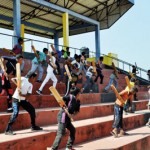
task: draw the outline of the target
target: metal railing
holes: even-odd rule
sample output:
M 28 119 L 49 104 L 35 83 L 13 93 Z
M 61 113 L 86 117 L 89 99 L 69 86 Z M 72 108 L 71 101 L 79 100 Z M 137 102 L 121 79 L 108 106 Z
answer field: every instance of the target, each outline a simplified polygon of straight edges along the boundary
M 54 46 L 54 43 L 48 42 L 43 41 L 29 38 L 24 38 L 24 47 L 26 51 L 26 52 L 30 52 L 32 53 L 31 45 L 34 45 L 40 52 L 40 48 L 41 49 L 45 47 L 47 47 L 50 51 L 50 45 L 53 44 Z M 103 54 L 100 55 L 111 58 L 113 60 L 117 61 L 118 65 L 118 68 L 123 70 L 127 72 L 131 71 L 131 67 L 134 65 L 127 62 L 117 58 Z M 140 74 L 136 75 L 147 80 L 147 70 L 144 69 L 137 66 L 138 71 L 139 69 L 139 73 Z M 81 54 L 82 49 L 71 47 L 69 47 L 71 53 L 71 57 L 75 56 L 73 55 L 76 54 Z M 11 37 L 11 47 L 10 49 L 14 48 L 13 47 L 13 37 L 17 38 L 19 37 L 3 33 L 0 33 L 1 36 L 4 36 Z M 96 53 L 92 51 L 89 51 L 89 57 L 95 57 Z M 59 50 L 61 50 L 66 46 L 61 45 L 57 45 L 59 48 Z M 0 46 L 2 49 L 1 45 L 2 45 L 0 42 Z M 3 46 L 6 48 L 8 47 Z M 4 39 L 6 38 L 1 38 Z M 1 42 L 3 41 L 2 39 Z M 8 46 L 7 44 L 6 46 Z
M 133 64 L 127 62 L 117 58 L 103 54 L 101 54 L 101 55 L 109 58 L 113 60 L 112 61 L 116 60 L 114 61 L 117 62 L 118 65 L 117 68 L 127 72 L 129 73 L 129 71 L 132 72 L 132 69 L 131 71 Z M 148 79 L 147 70 L 144 69 L 140 67 L 136 66 L 136 68 L 138 71 L 136 72 L 138 72 L 137 76 L 141 78 L 145 78 L 143 79 L 147 80 L 147 82 L 149 82 Z
M 56 44 L 53 44 L 55 43 L 43 41 L 29 38 L 23 38 L 24 40 L 24 46 L 25 52 L 29 52 L 33 53 L 31 47 L 31 45 L 34 45 L 36 49 L 37 47 L 40 52 L 41 50 L 41 49 L 45 47 L 49 49 L 50 51 L 50 45 L 52 44 L 54 45 Z M 73 55 L 76 54 L 81 54 L 82 51 L 83 50 L 78 48 L 72 47 L 69 46 L 69 50 L 71 51 L 71 57 L 75 56 Z M 2 33 L 0 33 L 1 36 L 4 36 L 11 37 L 11 47 L 8 48 L 11 49 L 12 49 L 14 44 L 13 42 L 14 42 L 13 38 L 19 38 L 19 37 L 8 34 Z M 89 51 L 89 56 L 91 57 L 95 57 L 95 52 L 93 51 Z M 67 46 L 62 45 L 56 45 L 56 46 L 60 47 L 59 48 L 59 50 L 61 50 L 65 48 Z M 6 45 L 5 48 L 7 48 Z M 0 47 L 2 48 L 1 45 Z M 4 37 L 3 39 L 5 39 Z

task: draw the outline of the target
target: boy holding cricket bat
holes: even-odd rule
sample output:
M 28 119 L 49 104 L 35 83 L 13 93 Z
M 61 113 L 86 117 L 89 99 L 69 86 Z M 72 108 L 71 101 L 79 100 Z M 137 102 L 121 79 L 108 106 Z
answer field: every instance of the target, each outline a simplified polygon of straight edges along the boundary
M 114 122 L 112 128 L 113 126 L 113 129 L 111 133 L 115 138 L 119 136 L 124 136 L 126 134 L 124 130 L 123 129 L 123 107 L 126 101 L 127 100 L 131 100 L 132 102 L 133 98 L 133 95 L 137 92 L 138 92 L 137 88 L 135 87 L 133 87 L 129 90 L 125 90 L 121 91 L 118 95 L 118 93 L 114 86 L 111 86 L 112 89 L 115 93 L 117 98 L 114 105 Z
M 66 128 L 70 131 L 70 138 L 69 136 L 67 144 L 66 146 L 66 150 L 72 150 L 72 146 L 75 140 L 75 132 L 76 132 L 75 128 L 71 122 L 70 118 L 68 116 L 65 112 L 63 108 L 63 107 L 62 105 L 62 109 L 59 111 L 57 119 L 58 121 L 58 128 L 57 135 L 54 142 L 52 146 L 52 150 L 58 150 L 59 145 L 61 141 L 63 135 L 65 134 Z M 69 113 L 72 114 L 77 114 L 75 113 L 79 112 L 80 108 L 80 102 L 78 98 L 79 98 L 80 89 L 76 87 L 70 90 L 70 95 L 63 97 L 63 99 L 66 105 Z
M 9 76 L 11 75 L 15 76 L 16 74 L 16 64 L 19 63 L 20 63 L 21 66 L 23 60 L 23 56 L 21 55 L 17 55 L 16 58 L 6 57 L 8 56 L 2 56 L 3 60 L 3 62 L 2 62 L 5 67 L 5 71 L 6 70 L 4 74 L 4 70 L 1 76 L 2 85 L 0 85 L 2 88 L 3 93 L 0 94 L 3 94 L 4 93 L 4 89 L 5 90 L 8 96 L 7 99 L 7 105 L 8 107 L 7 112 L 12 112 L 12 100 L 13 88 L 12 90 L 11 85 L 9 79 L 10 81 L 9 77 L 10 78 Z
M 21 77 L 21 87 L 19 90 L 18 87 L 16 89 L 13 96 L 13 101 L 12 103 L 13 107 L 13 111 L 12 116 L 11 116 L 6 129 L 5 134 L 8 135 L 15 135 L 15 134 L 12 129 L 12 126 L 16 119 L 18 115 L 19 111 L 19 107 L 22 106 L 22 108 L 23 108 L 29 113 L 31 120 L 31 130 L 34 131 L 38 131 L 43 129 L 35 125 L 35 120 L 36 114 L 35 116 L 35 111 L 34 107 L 30 104 L 31 103 L 26 100 L 29 99 L 32 93 L 32 91 L 33 85 L 32 85 L 36 80 L 37 74 L 33 73 L 27 78 L 23 77 Z M 17 78 L 12 78 L 12 82 L 17 85 Z

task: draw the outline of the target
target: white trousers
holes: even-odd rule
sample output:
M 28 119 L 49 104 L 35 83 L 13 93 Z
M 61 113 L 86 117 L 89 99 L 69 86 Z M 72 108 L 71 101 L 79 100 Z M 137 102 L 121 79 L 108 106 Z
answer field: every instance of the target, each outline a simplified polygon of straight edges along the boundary
M 41 91 L 42 91 L 46 83 L 51 79 L 53 82 L 53 86 L 56 87 L 57 81 L 57 79 L 53 72 L 54 71 L 50 72 L 47 72 L 47 74 L 42 84 L 39 89 Z

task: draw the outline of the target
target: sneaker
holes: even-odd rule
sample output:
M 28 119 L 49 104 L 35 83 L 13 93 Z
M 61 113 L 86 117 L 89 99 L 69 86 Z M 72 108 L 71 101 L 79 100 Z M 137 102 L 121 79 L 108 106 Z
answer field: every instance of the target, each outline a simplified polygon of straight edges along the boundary
M 81 95 L 83 93 L 84 89 L 83 87 L 80 91 Z
M 33 131 L 40 131 L 44 129 L 42 128 L 41 128 L 38 126 L 32 126 L 31 129 Z
M 5 131 L 5 135 L 16 135 L 16 133 L 15 133 L 11 130 L 7 130 L 9 131 Z
M 123 112 L 125 113 L 123 114 L 128 115 L 128 112 L 126 111 Z
M 129 134 L 125 132 L 125 131 L 121 129 L 119 134 L 118 135 L 119 137 L 127 135 L 129 135 Z
M 12 109 L 11 107 L 7 109 L 8 114 L 9 113 L 12 113 L 13 111 L 13 107 Z
M 146 126 L 150 127 L 150 122 L 148 122 L 147 121 Z
M 114 137 L 115 138 L 119 137 L 118 136 L 118 130 L 116 128 L 114 129 L 110 132 Z
M 38 80 L 35 82 L 41 83 L 43 81 Z
M 43 91 L 37 90 L 36 93 L 40 95 L 43 95 L 42 92 Z
M 64 150 L 76 150 L 72 148 L 68 148 L 68 147 Z
M 104 89 L 103 91 L 104 93 L 108 93 L 108 91 Z
M 92 89 L 91 91 L 90 89 L 90 93 L 93 93 Z

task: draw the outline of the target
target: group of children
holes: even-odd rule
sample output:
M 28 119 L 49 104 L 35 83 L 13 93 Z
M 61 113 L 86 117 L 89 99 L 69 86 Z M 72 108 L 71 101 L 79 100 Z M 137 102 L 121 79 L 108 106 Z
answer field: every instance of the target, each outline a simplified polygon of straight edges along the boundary
M 63 99 L 65 102 L 68 110 L 70 114 L 76 114 L 80 109 L 80 105 L 79 94 L 84 92 L 87 88 L 91 88 L 89 92 L 93 92 L 92 90 L 95 82 L 97 82 L 99 76 L 100 78 L 100 84 L 103 84 L 103 80 L 104 76 L 102 72 L 102 65 L 103 57 L 100 57 L 95 67 L 92 63 L 90 64 L 86 62 L 86 56 L 84 52 L 80 55 L 75 55 L 73 59 L 70 56 L 69 47 L 65 52 L 64 50 L 60 51 L 56 50 L 52 52 L 50 57 L 48 61 L 47 60 L 47 56 L 49 53 L 47 48 L 44 48 L 42 52 L 37 51 L 37 55 L 32 61 L 32 66 L 30 70 L 25 77 L 21 77 L 21 88 L 19 91 L 16 87 L 14 94 L 10 83 L 10 77 L 14 76 L 11 80 L 16 85 L 16 64 L 20 62 L 22 73 L 24 66 L 24 62 L 22 54 L 22 47 L 23 39 L 19 38 L 18 40 L 18 44 L 14 47 L 12 51 L 13 56 L 10 57 L 6 56 L 1 57 L 3 61 L 3 64 L 5 68 L 0 75 L 0 94 L 3 95 L 5 89 L 8 95 L 7 102 L 8 107 L 7 112 L 13 112 L 8 123 L 5 133 L 7 135 L 13 135 L 15 134 L 12 129 L 12 126 L 16 119 L 18 115 L 19 111 L 19 107 L 21 106 L 29 113 L 31 120 L 31 130 L 38 131 L 43 129 L 35 124 L 35 120 L 36 116 L 34 108 L 28 100 L 32 94 L 33 84 L 35 81 L 40 83 L 42 82 L 41 86 L 36 92 L 42 96 L 42 91 L 46 84 L 50 79 L 53 81 L 53 87 L 56 87 L 58 80 L 55 74 L 60 74 L 60 81 L 63 81 L 65 69 L 64 65 L 67 65 L 72 77 L 72 81 L 69 80 L 68 76 L 66 76 L 66 93 Z M 131 89 L 127 88 L 119 93 L 123 100 L 117 98 L 115 102 L 114 109 L 114 118 L 113 129 L 111 133 L 116 137 L 125 135 L 125 132 L 123 128 L 123 109 L 124 105 L 127 101 L 131 102 L 133 99 L 133 95 L 138 91 L 134 84 Z M 62 107 L 58 114 L 58 128 L 57 135 L 54 142 L 52 146 L 52 150 L 57 150 L 60 143 L 62 137 L 65 133 L 66 127 L 70 132 L 70 136 L 67 143 L 66 150 L 71 150 L 73 144 L 75 140 L 75 128 L 71 122 L 70 118 L 67 115 Z M 111 85 L 114 84 L 117 89 L 118 85 L 117 80 L 118 78 L 116 71 L 113 71 L 110 77 L 109 84 L 105 87 L 104 92 L 108 92 Z M 76 86 L 77 82 L 81 79 L 84 73 L 86 80 L 85 84 L 81 90 Z M 42 81 L 43 71 L 44 73 L 43 64 L 47 63 L 47 73 L 45 78 L 43 82 Z M 61 70 L 60 63 L 63 59 L 63 65 Z M 38 68 L 38 77 L 35 72 Z M 93 81 L 93 74 L 96 77 Z M 130 82 L 135 82 L 132 78 Z

